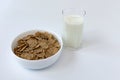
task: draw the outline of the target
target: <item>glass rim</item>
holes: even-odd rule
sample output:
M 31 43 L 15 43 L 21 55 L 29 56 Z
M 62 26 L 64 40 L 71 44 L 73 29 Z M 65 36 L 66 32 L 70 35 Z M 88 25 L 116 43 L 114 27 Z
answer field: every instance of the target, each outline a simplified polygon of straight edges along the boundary
M 71 10 L 76 11 L 81 11 L 83 16 L 87 15 L 86 14 L 86 11 L 82 8 L 64 8 L 66 9 L 62 9 L 62 13 L 64 16 L 64 13 L 68 11 L 73 11 Z

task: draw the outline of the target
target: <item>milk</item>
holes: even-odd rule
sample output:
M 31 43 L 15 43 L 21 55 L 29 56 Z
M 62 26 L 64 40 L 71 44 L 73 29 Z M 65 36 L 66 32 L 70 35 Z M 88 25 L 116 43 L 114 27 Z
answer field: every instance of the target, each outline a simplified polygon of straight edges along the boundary
M 64 16 L 64 24 L 65 22 L 64 31 L 63 38 L 65 46 L 67 46 L 71 47 L 76 48 L 80 47 L 82 39 L 83 24 L 83 17 L 78 15 L 67 15 L 69 16 Z

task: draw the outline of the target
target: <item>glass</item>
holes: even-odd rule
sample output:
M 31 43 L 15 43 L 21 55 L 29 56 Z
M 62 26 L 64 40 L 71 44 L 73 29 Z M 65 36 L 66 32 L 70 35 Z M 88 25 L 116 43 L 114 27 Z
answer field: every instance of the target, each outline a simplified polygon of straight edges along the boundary
M 83 25 L 84 23 L 84 17 L 86 14 L 85 10 L 81 9 L 64 9 L 63 11 L 62 9 L 62 13 L 64 18 L 64 23 L 63 34 L 63 38 L 64 46 L 66 46 L 74 48 L 79 48 L 81 46 L 82 40 Z

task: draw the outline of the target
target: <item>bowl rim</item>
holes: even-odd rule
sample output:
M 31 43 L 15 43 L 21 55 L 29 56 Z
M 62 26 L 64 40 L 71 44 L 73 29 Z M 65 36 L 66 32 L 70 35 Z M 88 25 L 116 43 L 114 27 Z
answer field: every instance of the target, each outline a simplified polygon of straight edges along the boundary
M 61 53 L 63 46 L 63 42 L 61 36 L 54 32 L 50 30 L 39 29 L 36 29 L 32 30 L 28 30 L 21 33 L 16 36 L 13 40 L 11 44 L 11 50 L 13 55 L 17 58 L 24 61 L 35 62 L 40 61 L 44 61 L 52 58 L 57 55 L 59 54 L 57 53 Z M 32 60 L 25 59 L 20 57 L 15 54 L 13 50 L 14 48 L 13 47 L 13 43 L 14 45 L 15 41 L 18 37 L 30 32 L 36 33 L 34 32 L 42 32 L 40 31 L 45 32 L 47 32 L 53 35 L 58 41 L 61 47 L 59 47 L 61 48 L 57 51 L 58 52 L 53 55 L 49 57 L 44 59 Z M 31 33 L 29 33 L 31 34 L 33 34 Z M 29 35 L 28 33 L 27 35 Z

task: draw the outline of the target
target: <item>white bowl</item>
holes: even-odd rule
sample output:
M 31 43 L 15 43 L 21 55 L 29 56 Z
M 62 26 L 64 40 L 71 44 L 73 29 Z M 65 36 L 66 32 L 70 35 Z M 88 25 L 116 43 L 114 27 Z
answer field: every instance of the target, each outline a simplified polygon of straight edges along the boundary
M 56 62 L 60 55 L 62 51 L 63 43 L 61 37 L 59 36 L 55 33 L 50 31 L 44 30 L 30 30 L 32 31 L 27 31 L 17 36 L 13 41 L 11 46 L 13 54 L 17 61 L 24 67 L 30 69 L 40 69 L 45 68 L 51 65 Z M 18 40 L 28 35 L 33 34 L 39 31 L 40 32 L 47 32 L 52 34 L 59 42 L 61 46 L 58 52 L 55 54 L 45 59 L 35 60 L 29 60 L 21 58 L 16 55 L 15 56 L 14 49 L 16 47 L 17 43 Z

